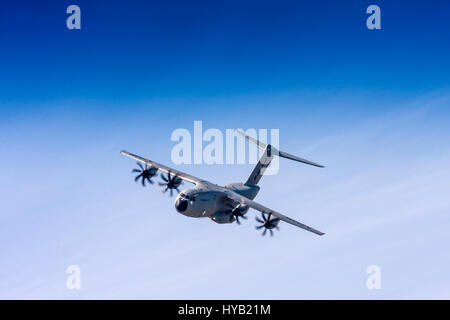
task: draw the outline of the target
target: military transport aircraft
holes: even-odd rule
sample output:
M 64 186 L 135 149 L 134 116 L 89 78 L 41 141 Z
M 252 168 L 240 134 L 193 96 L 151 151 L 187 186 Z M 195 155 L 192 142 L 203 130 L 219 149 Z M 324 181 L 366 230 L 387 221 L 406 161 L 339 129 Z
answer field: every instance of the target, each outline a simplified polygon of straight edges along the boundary
M 262 225 L 256 226 L 257 230 L 264 228 L 262 236 L 268 229 L 272 237 L 274 228 L 279 229 L 278 225 L 280 220 L 322 236 L 324 233 L 292 219 L 258 203 L 253 201 L 260 189 L 258 183 L 274 156 L 278 156 L 318 167 L 323 167 L 322 165 L 303 159 L 281 151 L 270 145 L 257 140 L 240 131 L 236 131 L 250 142 L 256 144 L 264 153 L 245 183 L 232 183 L 222 186 L 210 182 L 193 176 L 123 150 L 122 154 L 138 161 L 139 169 L 135 169 L 131 172 L 139 173 L 135 178 L 136 183 L 140 178 L 144 187 L 146 181 L 153 184 L 151 178 L 155 176 L 159 170 L 167 174 L 160 173 L 163 181 L 158 184 L 164 187 L 163 193 L 169 190 L 171 197 L 174 189 L 178 192 L 175 202 L 175 207 L 178 212 L 189 217 L 201 218 L 208 217 L 218 224 L 231 223 L 235 221 L 240 224 L 239 218 L 246 219 L 245 215 L 250 207 L 261 212 L 262 219 L 255 218 Z M 195 187 L 180 192 L 179 188 L 183 180 L 195 185 Z

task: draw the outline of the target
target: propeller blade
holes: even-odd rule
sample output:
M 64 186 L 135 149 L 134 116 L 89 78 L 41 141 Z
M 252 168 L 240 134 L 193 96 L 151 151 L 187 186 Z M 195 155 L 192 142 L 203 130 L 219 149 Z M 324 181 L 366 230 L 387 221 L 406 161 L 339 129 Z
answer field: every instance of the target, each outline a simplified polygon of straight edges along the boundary
M 262 233 L 263 237 L 267 232 L 268 229 L 272 238 L 274 233 L 272 229 L 277 228 L 275 229 L 279 230 L 278 223 L 280 220 L 278 217 L 272 218 L 272 213 L 269 213 L 267 217 L 265 213 L 261 213 L 263 220 L 262 220 L 255 216 L 255 220 L 262 224 L 259 226 L 254 227 L 258 230 L 264 228 L 264 230 Z M 242 218 L 247 218 L 245 217 L 241 215 Z
M 132 173 L 139 173 L 134 179 L 135 182 L 138 182 L 141 178 L 141 183 L 145 188 L 147 182 L 151 184 L 155 183 L 150 179 L 150 178 L 154 176 L 156 172 L 152 166 L 146 164 L 144 168 L 140 162 L 137 162 L 137 164 L 140 169 L 136 168 L 132 169 Z

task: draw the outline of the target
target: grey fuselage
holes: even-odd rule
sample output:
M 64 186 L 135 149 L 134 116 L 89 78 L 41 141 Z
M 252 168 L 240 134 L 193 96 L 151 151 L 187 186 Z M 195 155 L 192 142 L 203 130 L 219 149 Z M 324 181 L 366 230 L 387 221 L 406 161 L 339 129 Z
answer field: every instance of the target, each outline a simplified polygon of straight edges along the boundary
M 230 199 L 223 194 L 219 188 L 210 189 L 207 185 L 200 184 L 195 188 L 184 190 L 178 194 L 175 200 L 175 207 L 178 212 L 189 217 L 193 217 L 197 218 L 204 217 L 208 217 L 218 223 L 231 223 L 235 220 L 231 212 L 240 203 Z M 249 186 L 242 183 L 231 183 L 221 187 L 233 191 L 252 200 L 255 198 L 260 188 L 256 185 L 251 185 Z M 243 211 L 243 215 L 248 211 L 248 207 Z

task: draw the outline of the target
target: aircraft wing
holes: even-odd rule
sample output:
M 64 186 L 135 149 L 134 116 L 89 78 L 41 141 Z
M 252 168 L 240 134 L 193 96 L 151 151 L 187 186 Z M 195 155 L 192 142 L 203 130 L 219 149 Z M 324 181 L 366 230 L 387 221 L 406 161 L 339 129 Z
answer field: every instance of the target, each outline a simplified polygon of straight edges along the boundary
M 227 189 L 222 191 L 227 195 L 227 197 L 233 200 L 242 204 L 248 205 L 249 207 L 254 209 L 263 213 L 270 214 L 279 218 L 280 220 L 301 228 L 305 230 L 309 231 L 318 235 L 324 235 L 324 233 L 304 224 L 292 219 L 264 206 L 237 193 L 231 190 Z
M 171 168 L 150 160 L 139 156 L 128 152 L 126 151 L 120 151 L 121 154 L 127 156 L 136 160 L 142 163 L 155 167 L 164 172 L 169 173 L 173 175 L 175 175 L 183 180 L 187 181 L 196 185 L 201 184 L 206 184 L 211 185 L 213 184 L 209 182 L 202 179 L 197 178 L 193 176 L 177 170 Z

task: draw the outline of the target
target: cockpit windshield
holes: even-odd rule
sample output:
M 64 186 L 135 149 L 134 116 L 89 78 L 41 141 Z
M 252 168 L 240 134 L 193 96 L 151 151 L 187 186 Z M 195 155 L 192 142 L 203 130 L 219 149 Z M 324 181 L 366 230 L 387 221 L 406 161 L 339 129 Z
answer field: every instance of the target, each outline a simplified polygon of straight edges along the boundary
M 191 201 L 189 202 L 194 202 L 195 200 L 195 196 L 190 196 L 183 193 L 181 193 L 180 196 L 183 200 L 184 199 Z

